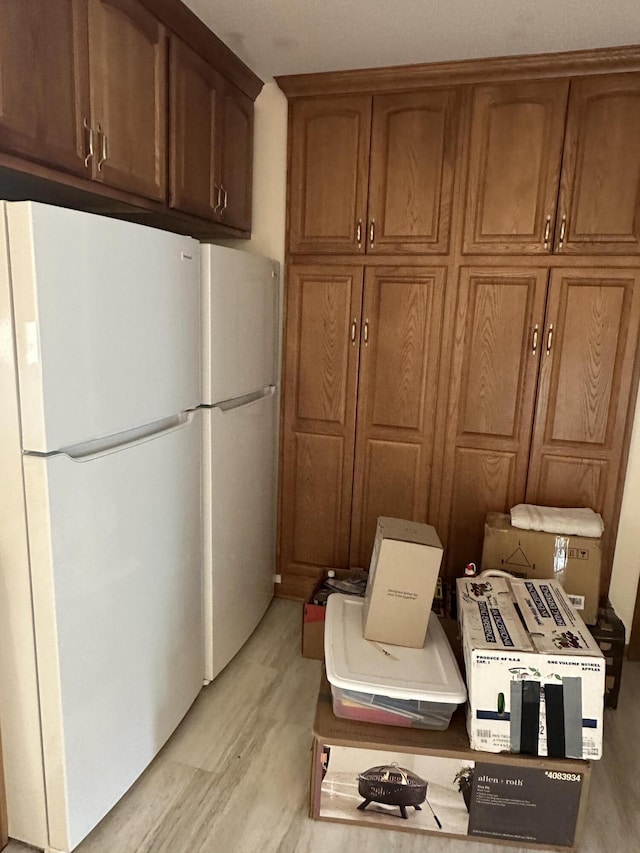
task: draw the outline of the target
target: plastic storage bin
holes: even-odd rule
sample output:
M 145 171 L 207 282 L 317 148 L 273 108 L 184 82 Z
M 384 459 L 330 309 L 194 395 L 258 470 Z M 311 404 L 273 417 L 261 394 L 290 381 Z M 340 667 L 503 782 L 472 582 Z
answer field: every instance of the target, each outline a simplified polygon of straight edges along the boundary
M 454 710 L 467 699 L 466 689 L 449 643 L 436 615 L 431 615 L 424 647 L 420 650 L 364 640 L 362 629 L 362 600 L 333 593 L 328 600 L 325 627 L 325 654 L 327 677 L 331 685 L 334 714 L 338 717 L 388 725 L 446 730 Z

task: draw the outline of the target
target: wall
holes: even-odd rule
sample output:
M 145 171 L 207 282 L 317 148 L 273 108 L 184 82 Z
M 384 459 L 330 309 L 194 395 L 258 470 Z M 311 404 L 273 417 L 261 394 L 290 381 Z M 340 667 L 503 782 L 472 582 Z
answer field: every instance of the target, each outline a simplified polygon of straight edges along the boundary
M 617 614 L 625 622 L 627 643 L 629 640 L 640 573 L 640 551 L 638 534 L 640 499 L 640 395 L 639 393 L 630 447 L 628 464 L 615 553 L 610 591 L 610 599 Z

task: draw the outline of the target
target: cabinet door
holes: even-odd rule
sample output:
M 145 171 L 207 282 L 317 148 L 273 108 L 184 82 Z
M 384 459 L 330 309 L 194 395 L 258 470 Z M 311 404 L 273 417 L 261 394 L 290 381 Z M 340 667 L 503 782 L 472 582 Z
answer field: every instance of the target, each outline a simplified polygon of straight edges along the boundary
M 170 85 L 170 207 L 214 220 L 220 201 L 217 180 L 216 124 L 218 117 L 218 92 L 220 85 L 220 78 L 211 66 L 179 39 L 171 37 Z
M 368 216 L 369 220 L 367 252 L 379 254 L 394 253 L 448 253 L 458 123 L 459 93 L 455 88 L 404 94 L 379 95 L 373 98 L 373 113 Z
M 287 287 L 287 314 L 280 512 L 280 556 L 282 573 L 303 574 L 311 568 L 325 566 L 348 567 L 359 340 L 357 333 L 361 309 L 362 287 L 362 268 L 306 266 L 290 268 Z
M 490 511 L 506 511 L 524 499 L 537 378 L 542 342 L 542 330 L 548 273 L 546 269 L 463 269 L 460 275 L 451 371 L 440 514 L 437 530 L 447 545 L 447 563 L 451 577 L 459 576 L 465 565 L 481 558 L 485 515 Z
M 369 568 L 378 515 L 392 516 L 425 522 L 429 513 L 428 499 L 433 446 L 436 399 L 446 268 L 378 268 L 366 271 L 358 397 L 356 450 L 350 564 Z
M 220 185 L 222 195 L 221 199 L 220 220 L 226 224 L 245 231 L 251 231 L 252 197 L 253 142 L 253 126 L 254 108 L 252 100 L 230 83 L 225 82 L 222 92 L 219 150 L 219 157 L 221 166 Z
M 35 160 L 75 173 L 90 175 L 90 163 L 85 166 L 85 157 L 88 153 L 88 131 L 84 126 L 85 119 L 89 126 L 89 117 L 86 5 L 80 0 L 29 0 L 0 0 L 0 149 L 9 153 Z
M 554 270 L 551 274 L 537 405 L 526 496 L 529 503 L 561 507 L 590 507 L 603 515 L 606 536 L 614 518 L 623 443 L 631 392 L 640 314 L 640 270 L 602 269 Z
M 97 131 L 97 150 L 94 177 L 111 186 L 153 199 L 164 200 L 166 195 L 167 123 L 167 42 L 165 28 L 136 0 L 89 0 L 89 49 L 91 100 L 93 123 Z
M 575 253 L 639 253 L 640 246 L 640 73 L 623 74 L 572 80 L 558 217 L 559 223 L 556 233 L 556 250 Z
M 563 144 L 568 82 L 553 80 L 479 86 L 475 88 L 473 103 L 463 252 L 468 253 L 543 253 L 551 250 Z
M 371 98 L 367 96 L 341 96 L 294 101 L 290 109 L 289 249 L 293 253 L 329 253 L 352 254 L 364 253 L 367 206 L 367 191 L 371 121 Z

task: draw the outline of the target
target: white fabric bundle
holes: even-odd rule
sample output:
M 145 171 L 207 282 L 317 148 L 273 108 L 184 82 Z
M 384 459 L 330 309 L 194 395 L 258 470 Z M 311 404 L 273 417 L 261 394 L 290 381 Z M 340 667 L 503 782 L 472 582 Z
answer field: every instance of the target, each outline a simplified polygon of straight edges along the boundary
M 522 529 L 537 530 L 552 533 L 599 538 L 604 530 L 604 524 L 600 515 L 591 509 L 585 508 L 558 508 L 519 504 L 511 509 L 511 526 Z

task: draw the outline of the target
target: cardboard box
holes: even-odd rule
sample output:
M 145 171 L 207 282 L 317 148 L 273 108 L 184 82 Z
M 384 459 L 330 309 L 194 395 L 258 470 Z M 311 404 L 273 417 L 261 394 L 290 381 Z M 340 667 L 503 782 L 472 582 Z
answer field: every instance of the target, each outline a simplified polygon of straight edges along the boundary
M 502 569 L 518 577 L 535 579 L 556 578 L 568 593 L 574 606 L 587 624 L 596 624 L 600 595 L 601 539 L 569 535 L 566 550 L 560 555 L 559 566 L 564 576 L 558 576 L 555 571 L 556 541 L 561 534 L 515 528 L 511 525 L 509 514 L 489 513 L 486 520 L 482 559 L 482 569 Z
M 480 755 L 470 750 L 462 709 L 454 713 L 449 729 L 442 732 L 400 728 L 338 719 L 331 713 L 331 696 L 328 683 L 323 679 L 316 711 L 310 798 L 310 816 L 315 819 L 440 836 L 547 849 L 571 850 L 578 841 L 585 813 L 591 768 L 589 762 L 535 758 L 519 755 Z M 372 800 L 369 804 L 361 794 L 359 776 L 369 769 L 394 764 L 419 776 L 426 784 L 426 798 L 419 808 L 406 807 L 404 820 L 399 805 Z
M 496 577 L 479 580 L 464 578 L 458 580 L 458 608 L 469 697 L 467 712 L 467 725 L 472 748 L 494 752 L 511 751 L 555 757 L 597 759 L 601 757 L 605 661 L 601 651 L 559 584 L 555 581 L 511 580 Z
M 393 518 L 379 517 L 377 526 L 363 611 L 363 631 L 366 639 L 408 647 L 423 648 L 436 584 L 442 558 L 443 549 L 435 529 L 429 525 Z
M 312 602 L 313 597 L 328 575 L 328 568 L 323 573 L 315 587 L 312 594 L 303 606 L 302 629 L 302 656 L 319 660 L 324 660 L 324 630 L 326 610 L 326 605 L 317 605 Z M 349 569 L 334 569 L 335 577 L 341 579 L 348 577 L 353 571 Z

